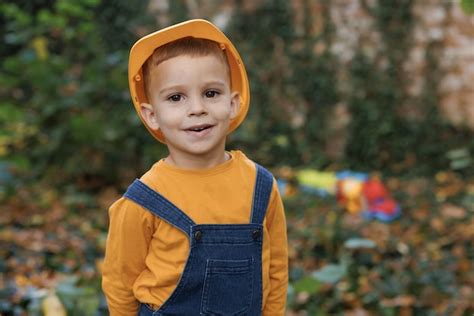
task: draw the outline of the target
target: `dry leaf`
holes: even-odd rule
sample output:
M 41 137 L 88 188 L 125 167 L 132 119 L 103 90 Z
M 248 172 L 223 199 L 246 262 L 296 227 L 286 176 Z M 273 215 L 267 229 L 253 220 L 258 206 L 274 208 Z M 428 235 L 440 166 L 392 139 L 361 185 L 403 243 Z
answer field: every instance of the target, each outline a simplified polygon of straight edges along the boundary
M 466 211 L 464 208 L 451 204 L 444 204 L 441 209 L 441 213 L 444 217 L 448 218 L 459 219 L 463 219 L 466 215 Z
M 43 301 L 42 305 L 44 316 L 66 316 L 67 314 L 65 309 L 61 302 L 57 296 L 54 292 L 50 292 L 46 298 Z

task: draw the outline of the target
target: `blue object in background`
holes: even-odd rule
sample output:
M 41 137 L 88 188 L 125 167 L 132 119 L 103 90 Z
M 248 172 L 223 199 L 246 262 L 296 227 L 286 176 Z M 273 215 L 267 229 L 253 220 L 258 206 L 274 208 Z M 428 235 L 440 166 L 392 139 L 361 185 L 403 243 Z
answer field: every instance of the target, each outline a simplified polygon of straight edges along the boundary
M 340 180 L 346 179 L 348 178 L 352 178 L 360 181 L 363 182 L 368 180 L 368 174 L 366 173 L 350 171 L 351 170 L 342 170 L 344 171 L 337 172 L 336 175 L 337 179 Z
M 399 205 L 397 205 L 394 212 L 392 214 L 388 214 L 384 212 L 380 212 L 376 210 L 362 211 L 362 215 L 365 219 L 370 220 L 375 219 L 385 223 L 389 223 L 398 218 L 401 216 L 401 209 Z

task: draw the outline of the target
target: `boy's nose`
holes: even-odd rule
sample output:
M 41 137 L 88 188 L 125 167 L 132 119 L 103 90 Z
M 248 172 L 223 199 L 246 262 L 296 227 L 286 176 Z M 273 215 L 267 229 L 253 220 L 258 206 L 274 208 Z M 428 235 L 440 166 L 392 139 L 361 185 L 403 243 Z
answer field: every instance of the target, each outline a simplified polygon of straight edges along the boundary
M 190 100 L 189 111 L 188 110 L 189 115 L 201 115 L 207 113 L 205 105 L 202 99 L 198 98 L 192 98 L 194 99 Z

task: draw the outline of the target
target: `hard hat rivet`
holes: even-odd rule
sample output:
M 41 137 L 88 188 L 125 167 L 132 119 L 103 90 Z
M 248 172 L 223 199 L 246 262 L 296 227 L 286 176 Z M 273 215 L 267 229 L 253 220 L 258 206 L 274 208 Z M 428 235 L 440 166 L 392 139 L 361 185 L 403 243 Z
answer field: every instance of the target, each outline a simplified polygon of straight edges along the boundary
M 135 77 L 136 82 L 137 81 L 141 81 L 141 76 L 137 74 Z
M 226 49 L 226 45 L 224 43 L 220 43 L 220 47 L 223 51 L 224 50 Z

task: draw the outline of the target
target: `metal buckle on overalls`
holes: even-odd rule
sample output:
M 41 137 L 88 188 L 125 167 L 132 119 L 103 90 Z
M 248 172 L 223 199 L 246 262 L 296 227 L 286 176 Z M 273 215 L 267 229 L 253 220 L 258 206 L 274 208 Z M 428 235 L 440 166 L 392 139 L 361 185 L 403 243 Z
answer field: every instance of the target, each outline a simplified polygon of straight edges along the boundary
M 258 229 L 254 231 L 253 230 L 252 237 L 255 241 L 259 239 L 260 235 L 260 230 Z

